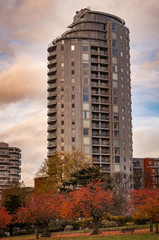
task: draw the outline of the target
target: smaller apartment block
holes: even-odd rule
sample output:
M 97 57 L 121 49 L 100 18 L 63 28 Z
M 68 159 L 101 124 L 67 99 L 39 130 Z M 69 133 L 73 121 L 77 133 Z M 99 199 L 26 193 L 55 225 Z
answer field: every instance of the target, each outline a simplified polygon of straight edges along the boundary
M 144 184 L 149 179 L 151 185 L 155 186 L 159 184 L 159 158 L 133 158 L 133 168 L 134 174 L 143 174 L 144 178 Z
M 21 151 L 19 148 L 15 147 L 8 147 L 10 146 L 6 143 L 1 142 L 0 145 L 0 191 L 5 188 L 5 184 L 6 185 L 8 181 L 12 181 L 14 180 L 19 181 L 21 177 L 20 175 L 21 169 L 20 167 L 21 163 Z

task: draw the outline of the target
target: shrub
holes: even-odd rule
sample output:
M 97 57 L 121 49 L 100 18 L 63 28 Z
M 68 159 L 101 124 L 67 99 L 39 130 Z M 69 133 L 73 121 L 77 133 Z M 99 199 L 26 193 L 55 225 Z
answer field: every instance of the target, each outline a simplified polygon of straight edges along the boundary
M 119 225 L 114 221 L 111 221 L 103 220 L 101 221 L 101 225 L 104 229 L 104 227 L 115 227 Z
M 71 225 L 67 225 L 64 229 L 64 231 L 72 231 L 73 230 L 73 226 Z

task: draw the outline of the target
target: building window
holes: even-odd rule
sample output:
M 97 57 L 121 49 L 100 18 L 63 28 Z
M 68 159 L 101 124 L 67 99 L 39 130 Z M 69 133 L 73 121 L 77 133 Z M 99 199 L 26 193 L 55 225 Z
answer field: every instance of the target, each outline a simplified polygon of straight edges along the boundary
M 61 129 L 61 134 L 63 134 L 64 133 L 64 129 Z
M 83 103 L 83 110 L 89 110 L 89 103 Z
M 83 69 L 83 75 L 88 75 L 89 72 L 88 69 Z
M 72 84 L 74 84 L 75 83 L 75 79 L 72 79 Z
M 64 45 L 62 45 L 61 48 L 62 52 L 64 49 Z
M 88 146 L 84 146 L 84 153 L 86 154 L 90 154 L 90 147 Z
M 88 78 L 84 78 L 83 81 L 86 86 L 88 83 Z
M 64 112 L 61 112 L 61 116 L 63 117 L 64 116 Z
M 75 121 L 72 121 L 72 125 L 75 125 Z
M 74 51 L 75 50 L 75 46 L 73 45 L 71 45 L 71 50 Z
M 82 56 L 83 60 L 88 61 L 89 59 L 89 55 L 87 54 L 82 54 Z
M 124 170 L 126 171 L 126 166 L 124 166 Z
M 61 142 L 64 142 L 64 138 L 61 138 Z
M 64 121 L 61 121 L 61 125 L 64 125 Z
M 84 52 L 88 52 L 88 46 L 84 45 L 83 47 L 82 45 L 82 51 Z
M 89 87 L 88 86 L 84 86 L 83 89 L 83 93 L 89 93 Z
M 72 107 L 73 108 L 75 108 L 75 104 L 73 102 Z
M 84 111 L 83 114 L 83 118 L 85 119 L 89 119 L 89 112 Z
M 83 131 L 83 135 L 89 135 L 89 129 L 88 128 L 84 128 Z
M 116 32 L 112 32 L 112 39 L 117 39 L 117 36 Z
M 64 108 L 64 104 L 61 104 L 61 108 Z
M 72 85 L 72 91 L 76 90 L 75 89 L 74 85 L 73 87 Z
M 114 140 L 114 145 L 115 147 L 119 147 L 119 140 Z
M 120 156 L 115 156 L 115 163 L 120 163 Z
M 113 80 L 118 80 L 118 74 L 117 73 L 114 73 L 112 74 Z
M 112 42 L 112 47 L 116 47 L 116 40 L 113 39 Z
M 114 65 L 112 67 L 113 72 L 117 72 L 117 67 L 118 66 Z
M 72 95 L 72 99 L 75 99 L 75 95 Z
M 117 56 L 117 49 L 113 48 L 112 50 L 112 54 L 113 56 Z
M 83 62 L 82 66 L 84 67 L 82 68 L 88 68 L 89 67 L 89 63 L 87 62 Z
M 113 106 L 113 109 L 114 113 L 118 113 L 119 111 L 119 110 L 118 106 Z
M 118 88 L 118 82 L 114 81 L 113 82 L 113 88 Z
M 71 74 L 74 75 L 75 74 L 75 70 L 71 70 Z
M 75 142 L 75 138 L 73 136 L 72 138 L 72 142 Z
M 114 23 L 112 23 L 112 30 L 114 30 L 115 32 L 116 28 L 116 24 Z
M 112 62 L 113 64 L 117 64 L 117 58 L 116 57 L 112 57 Z
M 83 101 L 88 102 L 89 100 L 89 95 L 84 94 L 83 97 Z
M 64 67 L 64 63 L 61 63 L 61 67 Z
M 61 151 L 64 151 L 64 146 L 62 146 L 61 149 Z
M 90 139 L 88 137 L 84 137 L 83 140 L 84 144 L 89 144 L 90 143 Z
M 89 121 L 87 120 L 83 120 L 83 124 L 84 128 L 89 128 Z
M 71 66 L 75 66 L 75 63 L 73 62 L 71 62 Z

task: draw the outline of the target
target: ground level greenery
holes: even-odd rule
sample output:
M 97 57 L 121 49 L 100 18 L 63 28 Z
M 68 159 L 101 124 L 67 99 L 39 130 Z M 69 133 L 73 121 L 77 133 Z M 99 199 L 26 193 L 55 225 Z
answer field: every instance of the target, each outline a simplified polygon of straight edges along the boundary
M 139 234 L 133 233 L 135 234 L 116 235 L 112 236 L 105 236 L 107 235 L 101 236 L 82 236 L 72 237 L 68 235 L 68 237 L 59 237 L 53 236 L 49 238 L 39 238 L 42 240 L 159 240 L 159 236 L 158 236 L 154 233 L 149 233 Z M 28 236 L 23 236 L 11 237 L 1 238 L 1 240 L 34 240 L 35 238 L 35 236 L 31 235 L 26 235 Z

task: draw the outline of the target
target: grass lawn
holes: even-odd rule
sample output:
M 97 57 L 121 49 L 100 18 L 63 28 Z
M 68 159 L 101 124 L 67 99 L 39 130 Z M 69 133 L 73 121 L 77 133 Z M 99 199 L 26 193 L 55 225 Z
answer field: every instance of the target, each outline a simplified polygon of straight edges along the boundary
M 48 238 L 39 238 L 42 240 L 159 240 L 159 235 L 157 235 L 154 233 L 145 233 L 143 234 L 128 234 L 124 235 L 108 236 L 85 236 L 67 237 L 56 237 L 56 236 Z M 26 236 L 9 237 L 1 238 L 1 240 L 35 240 L 35 235 L 28 235 Z

